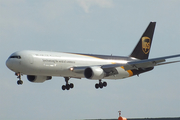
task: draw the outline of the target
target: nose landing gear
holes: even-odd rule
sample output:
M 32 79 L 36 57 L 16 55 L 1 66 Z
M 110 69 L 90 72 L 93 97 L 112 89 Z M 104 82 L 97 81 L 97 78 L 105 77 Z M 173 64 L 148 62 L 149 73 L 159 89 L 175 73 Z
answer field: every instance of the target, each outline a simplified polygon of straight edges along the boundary
M 15 73 L 15 74 L 19 80 L 17 82 L 18 85 L 22 85 L 23 83 L 23 81 L 21 79 L 21 73 Z

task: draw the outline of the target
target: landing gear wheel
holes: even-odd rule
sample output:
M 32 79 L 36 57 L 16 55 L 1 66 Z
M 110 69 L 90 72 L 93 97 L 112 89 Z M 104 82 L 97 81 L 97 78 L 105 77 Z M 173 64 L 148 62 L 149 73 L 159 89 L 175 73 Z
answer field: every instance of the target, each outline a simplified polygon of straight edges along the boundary
M 64 84 L 62 87 L 62 90 L 65 90 L 66 88 L 66 86 Z
M 71 89 L 74 88 L 74 84 L 72 83 L 69 84 L 69 85 Z
M 97 84 L 99 83 L 95 84 L 95 88 L 98 89 L 99 88 L 99 84 Z
M 74 88 L 74 84 L 72 83 L 69 84 L 68 82 L 70 78 L 68 77 L 64 77 L 65 79 L 66 85 L 64 85 L 62 86 L 62 90 L 69 90 L 71 87 L 71 89 Z
M 23 81 L 22 80 L 18 80 L 17 83 L 18 85 L 22 85 L 23 83 Z
M 101 83 L 99 83 L 99 87 L 102 89 L 103 88 L 103 84 Z
M 103 82 L 103 87 L 106 87 L 107 86 L 107 82 Z
M 70 85 L 68 84 L 66 84 L 66 89 L 69 90 L 70 89 Z
M 102 88 L 107 86 L 107 82 L 101 82 L 101 78 L 99 81 L 99 83 L 96 83 L 95 86 L 96 89 L 101 88 L 102 90 Z

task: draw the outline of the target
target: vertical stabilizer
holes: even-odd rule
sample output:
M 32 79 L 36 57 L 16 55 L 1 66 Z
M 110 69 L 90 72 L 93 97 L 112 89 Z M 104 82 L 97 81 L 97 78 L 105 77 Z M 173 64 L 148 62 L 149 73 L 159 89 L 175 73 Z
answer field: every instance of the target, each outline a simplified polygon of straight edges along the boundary
M 150 22 L 147 28 L 140 39 L 138 43 L 131 54 L 130 57 L 135 57 L 133 58 L 142 59 L 140 60 L 144 59 L 148 59 L 151 46 L 154 32 L 155 28 L 156 22 Z

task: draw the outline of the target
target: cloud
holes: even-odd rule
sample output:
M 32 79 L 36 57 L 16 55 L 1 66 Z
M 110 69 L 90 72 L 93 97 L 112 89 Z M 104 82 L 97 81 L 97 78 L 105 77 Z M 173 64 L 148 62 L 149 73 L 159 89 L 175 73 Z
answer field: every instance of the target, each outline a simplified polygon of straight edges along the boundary
M 83 8 L 86 13 L 89 13 L 90 12 L 90 8 L 93 6 L 97 6 L 103 8 L 112 8 L 113 7 L 113 3 L 112 0 L 77 0 L 78 4 Z

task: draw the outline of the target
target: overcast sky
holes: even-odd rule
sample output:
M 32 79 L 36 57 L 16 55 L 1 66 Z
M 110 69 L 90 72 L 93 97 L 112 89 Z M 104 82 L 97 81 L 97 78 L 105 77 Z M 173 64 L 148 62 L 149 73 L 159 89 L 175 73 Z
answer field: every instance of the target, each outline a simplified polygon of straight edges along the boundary
M 43 83 L 32 83 L 27 80 L 25 74 L 22 78 L 25 83 L 21 86 L 16 85 L 17 79 L 13 72 L 8 69 L 5 65 L 6 60 L 13 52 L 21 50 L 40 50 L 68 52 L 89 53 L 97 54 L 126 56 L 129 55 L 139 40 L 140 37 L 148 25 L 150 21 L 157 21 L 156 28 L 151 49 L 150 58 L 166 56 L 180 53 L 180 0 L 0 0 L 0 73 L 1 78 L 0 89 L 0 119 L 5 120 L 69 120 L 93 118 L 118 118 L 118 111 L 122 110 L 122 116 L 129 118 L 136 118 L 141 117 L 145 118 L 158 117 L 180 117 L 180 63 L 173 64 L 156 67 L 153 71 L 129 78 L 118 80 L 106 80 L 109 85 L 105 88 L 96 90 L 94 86 L 98 81 L 94 80 L 80 79 L 70 79 L 70 82 L 74 83 L 75 87 L 68 91 L 62 91 L 61 86 L 66 83 L 62 77 L 54 77 L 51 81 L 47 81 Z

